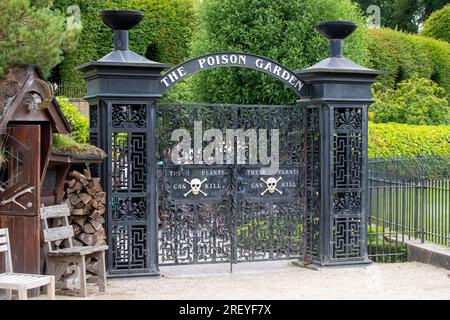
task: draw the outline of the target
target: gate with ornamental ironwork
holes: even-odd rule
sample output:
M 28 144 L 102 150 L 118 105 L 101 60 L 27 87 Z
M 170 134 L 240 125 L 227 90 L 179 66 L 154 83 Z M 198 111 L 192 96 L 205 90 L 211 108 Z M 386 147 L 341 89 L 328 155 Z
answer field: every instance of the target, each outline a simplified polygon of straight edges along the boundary
M 298 258 L 302 256 L 305 249 L 305 185 L 304 110 L 298 106 L 274 105 L 221 105 L 199 104 L 162 104 L 158 104 L 159 215 L 159 265 L 178 264 L 232 262 Z M 171 157 L 176 142 L 172 141 L 173 128 L 185 128 L 194 141 L 201 141 L 203 151 L 212 143 L 208 135 L 212 129 L 220 132 L 232 144 L 225 147 L 226 156 L 233 155 L 221 164 L 174 164 Z M 261 153 L 274 154 L 279 148 L 279 167 L 268 175 L 269 166 L 260 164 Z M 257 161 L 251 161 L 251 144 L 258 140 L 258 148 L 268 148 L 259 152 Z M 241 142 L 233 136 L 231 141 L 229 135 L 240 130 L 249 140 Z M 239 157 L 239 146 L 246 157 Z
M 97 61 L 88 62 L 77 67 L 83 73 L 88 85 L 86 99 L 90 106 L 90 142 L 103 149 L 109 155 L 100 166 L 93 166 L 93 173 L 99 175 L 107 195 L 106 218 L 109 249 L 107 267 L 109 276 L 159 275 L 159 265 L 168 264 L 247 261 L 301 257 L 320 266 L 368 263 L 366 236 L 367 202 L 367 169 L 368 105 L 373 102 L 371 93 L 372 85 L 379 72 L 359 65 L 345 58 L 343 54 L 344 39 L 356 29 L 356 24 L 349 21 L 330 21 L 317 23 L 317 30 L 329 40 L 329 57 L 306 69 L 293 71 L 277 62 L 251 53 L 233 52 L 210 53 L 182 63 L 169 70 L 167 65 L 147 59 L 128 49 L 128 30 L 140 22 L 143 14 L 136 11 L 108 10 L 101 13 L 101 19 L 115 31 L 115 46 L 113 51 Z M 295 92 L 298 97 L 297 106 L 180 105 L 159 103 L 165 92 L 194 73 L 222 67 L 246 68 L 267 74 Z M 245 161 L 239 161 L 239 151 L 232 158 L 227 151 L 223 153 L 224 161 L 216 154 L 216 162 L 204 164 L 198 150 L 208 150 L 212 143 L 219 151 L 224 145 L 212 142 L 212 136 L 227 135 L 228 130 L 241 130 L 267 149 L 257 153 L 259 158 L 254 160 L 254 146 L 242 147 Z M 195 161 L 172 161 L 175 144 L 171 136 L 177 128 L 185 135 L 194 136 L 193 154 L 183 152 L 181 158 Z M 279 168 L 271 171 L 260 158 L 275 148 L 279 140 Z M 224 146 L 236 149 L 240 144 L 234 140 Z M 276 134 L 272 129 L 278 129 L 278 139 L 272 139 Z

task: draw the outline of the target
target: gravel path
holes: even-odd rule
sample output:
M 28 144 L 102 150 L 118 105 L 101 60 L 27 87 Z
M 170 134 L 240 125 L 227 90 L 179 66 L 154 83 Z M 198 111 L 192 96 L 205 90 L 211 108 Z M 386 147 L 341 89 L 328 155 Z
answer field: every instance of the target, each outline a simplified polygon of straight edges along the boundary
M 107 294 L 94 293 L 88 299 L 276 299 L 443 299 L 450 300 L 450 282 L 449 271 L 424 264 L 412 262 L 396 264 L 374 264 L 356 267 L 348 267 L 326 268 L 319 270 L 313 270 L 295 266 L 288 261 L 245 263 L 235 265 L 233 274 L 229 273 L 229 264 L 161 267 L 161 277 L 149 277 L 118 279 L 108 279 Z

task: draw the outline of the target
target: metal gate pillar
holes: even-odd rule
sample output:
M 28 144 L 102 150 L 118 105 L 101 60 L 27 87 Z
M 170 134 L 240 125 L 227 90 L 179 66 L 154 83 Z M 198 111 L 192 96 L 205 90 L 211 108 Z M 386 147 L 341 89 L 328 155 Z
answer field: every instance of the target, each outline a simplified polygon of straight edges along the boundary
M 371 89 L 378 71 L 365 68 L 343 57 L 343 39 L 350 35 L 356 28 L 355 23 L 344 21 L 328 21 L 317 24 L 317 30 L 330 40 L 330 56 L 311 67 L 295 72 L 305 84 L 303 99 L 299 101 L 306 113 L 307 169 L 306 179 L 307 257 L 314 263 L 322 266 L 361 263 L 369 262 L 366 245 L 367 181 L 368 105 L 372 103 Z
M 126 10 L 107 10 L 100 13 L 101 20 L 115 32 L 115 49 L 100 60 L 83 64 L 76 68 L 83 72 L 88 85 L 87 99 L 90 106 L 90 142 L 107 152 L 107 157 L 100 167 L 94 169 L 101 178 L 103 188 L 107 195 L 106 218 L 108 243 L 109 247 L 107 263 L 108 276 L 133 275 L 158 275 L 157 252 L 156 150 L 156 102 L 162 97 L 162 88 L 159 81 L 161 72 L 169 66 L 149 60 L 128 49 L 128 31 L 142 20 L 143 15 L 140 11 Z

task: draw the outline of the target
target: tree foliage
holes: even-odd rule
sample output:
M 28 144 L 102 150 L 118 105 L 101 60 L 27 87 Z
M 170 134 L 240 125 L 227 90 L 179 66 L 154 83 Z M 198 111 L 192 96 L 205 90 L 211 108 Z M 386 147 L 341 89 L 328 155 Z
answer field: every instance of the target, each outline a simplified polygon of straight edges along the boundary
M 328 49 L 327 40 L 315 30 L 316 23 L 322 20 L 353 20 L 360 26 L 364 24 L 361 12 L 350 0 L 248 0 L 203 0 L 199 10 L 199 27 L 195 34 L 192 47 L 194 57 L 210 52 L 227 51 L 248 52 L 270 58 L 293 70 L 310 66 L 327 57 Z M 193 96 L 198 102 L 229 103 L 293 103 L 297 97 L 277 81 L 264 74 L 251 70 L 226 68 L 206 71 L 198 74 L 192 80 Z M 365 29 L 361 27 L 346 41 L 345 52 L 348 57 L 359 63 L 364 64 L 368 55 L 367 46 L 368 40 Z
M 70 30 L 65 28 L 66 24 L 65 16 L 58 11 L 50 9 L 51 1 L 45 0 L 33 1 L 33 5 L 29 0 L 3 0 L 0 4 L 0 76 L 4 75 L 5 69 L 9 66 L 15 65 L 38 64 L 45 75 L 48 75 L 52 67 L 61 62 L 63 53 L 71 48 L 76 34 L 76 30 Z
M 448 0 L 355 0 L 361 7 L 361 9 L 365 11 L 371 5 L 376 5 L 380 7 L 381 11 L 381 22 L 382 26 L 409 32 L 413 33 L 417 33 L 421 24 L 435 11 L 440 9 L 448 3 Z
M 450 123 L 448 100 L 446 99 L 445 90 L 430 80 L 422 78 L 418 78 L 415 74 L 411 79 L 399 83 L 396 89 L 381 90 L 377 91 L 375 85 L 375 96 L 376 102 L 369 107 L 373 115 L 374 122 L 391 122 L 422 125 L 431 125 L 446 124 Z
M 136 27 L 130 31 L 130 49 L 152 60 L 172 64 L 179 63 L 189 55 L 189 44 L 196 21 L 194 8 L 195 0 L 104 0 L 100 1 L 82 0 L 55 0 L 54 6 L 65 12 L 69 6 L 77 5 L 80 9 L 82 26 L 82 30 L 76 50 L 66 55 L 63 63 L 54 71 L 53 80 L 68 83 L 82 82 L 82 76 L 80 72 L 74 70 L 75 66 L 85 62 L 99 59 L 111 51 L 114 46 L 114 36 L 112 31 L 102 23 L 98 16 L 102 9 L 130 9 L 139 10 L 144 13 L 144 20 Z
M 448 4 L 440 10 L 436 11 L 425 21 L 423 29 L 421 32 L 422 35 L 445 41 L 450 43 L 450 4 Z

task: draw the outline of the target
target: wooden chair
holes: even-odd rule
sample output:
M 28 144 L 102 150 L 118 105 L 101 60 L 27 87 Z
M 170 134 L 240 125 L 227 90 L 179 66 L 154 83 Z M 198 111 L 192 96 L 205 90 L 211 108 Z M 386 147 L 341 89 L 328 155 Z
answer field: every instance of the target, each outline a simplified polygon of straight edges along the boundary
M 41 208 L 40 213 L 41 218 L 45 253 L 47 266 L 46 271 L 47 274 L 54 274 L 56 278 L 56 288 L 64 290 L 66 294 L 84 297 L 87 295 L 86 274 L 86 259 L 91 258 L 96 258 L 97 262 L 97 282 L 100 292 L 105 292 L 106 288 L 105 252 L 109 247 L 105 245 L 99 246 L 82 246 L 74 247 L 72 239 L 74 235 L 73 227 L 69 225 L 68 218 L 70 215 L 70 210 L 67 203 L 59 205 L 51 206 Z M 71 264 L 75 264 L 80 285 L 79 289 L 70 290 L 64 278 L 64 275 Z M 48 219 L 61 219 L 62 226 L 51 228 L 49 226 Z M 60 249 L 55 249 L 55 241 L 60 242 L 65 241 L 66 248 Z
M 11 253 L 8 229 L 0 229 L 0 253 L 5 253 L 5 273 L 0 273 L 0 289 L 6 289 L 6 300 L 12 300 L 12 290 L 18 291 L 18 300 L 27 300 L 27 290 L 39 288 L 46 285 L 48 298 L 53 300 L 55 297 L 55 277 L 46 275 L 37 275 L 18 273 L 13 273 Z

